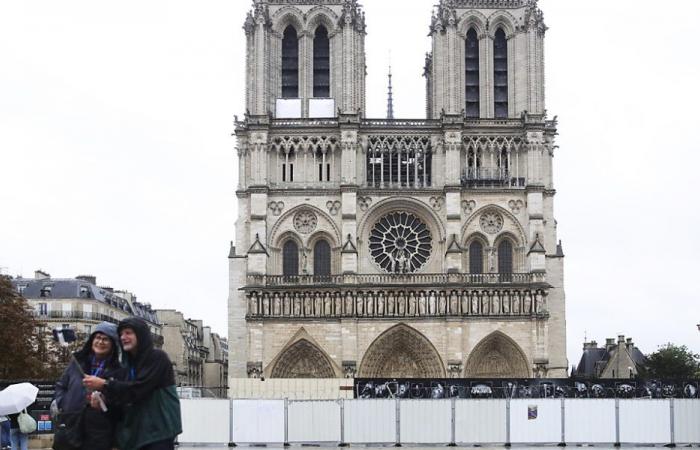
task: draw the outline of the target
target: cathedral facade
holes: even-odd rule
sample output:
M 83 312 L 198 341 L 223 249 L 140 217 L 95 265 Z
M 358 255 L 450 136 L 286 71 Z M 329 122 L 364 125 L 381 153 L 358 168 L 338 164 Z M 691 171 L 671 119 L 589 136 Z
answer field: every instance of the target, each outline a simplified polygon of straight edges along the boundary
M 548 120 L 544 100 L 544 39 L 546 28 L 535 0 L 441 0 L 429 21 L 432 47 L 425 64 L 427 118 L 411 120 L 365 118 L 365 16 L 357 0 L 255 0 L 243 26 L 247 41 L 245 118 L 236 122 L 238 169 L 236 240 L 230 251 L 229 344 L 230 378 L 465 377 L 565 377 L 567 373 L 563 253 L 557 239 L 552 171 L 556 120 Z

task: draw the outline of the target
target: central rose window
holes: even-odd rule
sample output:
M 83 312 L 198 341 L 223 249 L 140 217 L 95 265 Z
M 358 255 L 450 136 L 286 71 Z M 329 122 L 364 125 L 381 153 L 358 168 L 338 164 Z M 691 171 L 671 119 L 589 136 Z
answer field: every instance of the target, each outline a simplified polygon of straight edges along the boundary
M 372 259 L 383 271 L 390 273 L 412 273 L 417 271 L 425 265 L 430 257 L 432 249 L 432 236 L 428 228 L 423 221 L 413 214 L 405 212 L 392 212 L 379 219 L 372 228 L 369 238 L 369 248 Z

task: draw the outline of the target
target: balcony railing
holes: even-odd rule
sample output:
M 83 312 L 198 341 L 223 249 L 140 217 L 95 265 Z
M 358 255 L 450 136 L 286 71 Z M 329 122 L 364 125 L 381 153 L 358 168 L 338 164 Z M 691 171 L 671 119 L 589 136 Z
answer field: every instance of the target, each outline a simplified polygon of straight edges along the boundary
M 98 322 L 105 321 L 117 324 L 120 319 L 111 317 L 107 315 L 93 312 L 71 311 L 50 311 L 43 313 L 41 311 L 35 310 L 34 314 L 37 319 L 50 320 L 54 319 L 59 320 L 63 319 L 97 321 Z
M 345 274 L 324 276 L 306 275 L 291 276 L 283 275 L 248 275 L 246 288 L 273 287 L 299 287 L 320 285 L 332 287 L 339 286 L 351 286 L 355 287 L 370 286 L 439 286 L 444 285 L 467 286 L 525 285 L 546 282 L 545 273 L 502 273 L 475 274 L 463 273 L 427 274 Z
M 465 169 L 460 180 L 463 187 L 525 187 L 526 182 L 524 177 L 514 177 L 507 169 L 497 168 L 472 168 Z

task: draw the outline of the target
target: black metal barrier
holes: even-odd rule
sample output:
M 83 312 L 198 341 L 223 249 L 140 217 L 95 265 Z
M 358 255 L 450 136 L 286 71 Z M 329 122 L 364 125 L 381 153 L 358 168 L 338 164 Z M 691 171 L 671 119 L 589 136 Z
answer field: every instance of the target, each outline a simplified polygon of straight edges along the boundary
M 378 379 L 356 378 L 354 382 L 354 397 L 362 399 L 384 398 L 431 399 L 454 398 L 494 399 L 516 398 L 700 398 L 700 380 L 642 380 L 638 379 L 620 380 L 552 379 L 467 379 L 457 378 L 435 379 Z

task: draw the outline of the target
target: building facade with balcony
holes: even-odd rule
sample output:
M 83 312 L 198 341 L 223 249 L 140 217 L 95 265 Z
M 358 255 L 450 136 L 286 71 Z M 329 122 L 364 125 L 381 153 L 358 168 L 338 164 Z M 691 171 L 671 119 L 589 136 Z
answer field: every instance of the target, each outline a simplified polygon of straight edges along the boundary
M 356 0 L 255 0 L 244 26 L 247 42 L 246 116 L 235 124 L 239 173 L 235 242 L 230 251 L 229 342 L 229 377 L 308 378 L 371 377 L 563 377 L 567 375 L 563 254 L 557 239 L 552 172 L 556 120 L 548 120 L 544 106 L 544 22 L 534 0 L 441 0 L 429 24 L 433 51 L 426 57 L 427 119 L 373 119 L 365 117 L 365 18 Z
M 52 278 L 48 273 L 38 270 L 33 278 L 16 277 L 12 281 L 14 286 L 33 308 L 37 318 L 46 323 L 48 328 L 70 328 L 86 335 L 91 334 L 97 324 L 103 321 L 117 323 L 121 320 L 131 316 L 139 317 L 146 321 L 155 339 L 156 345 L 162 345 L 161 326 L 149 304 L 138 302 L 134 295 L 126 291 L 116 291 L 109 287 L 99 287 L 95 276 L 83 275 L 72 278 Z

